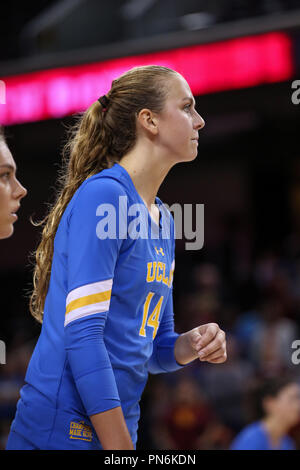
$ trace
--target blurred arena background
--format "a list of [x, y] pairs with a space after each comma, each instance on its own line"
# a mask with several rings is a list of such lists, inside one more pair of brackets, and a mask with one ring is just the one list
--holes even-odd
[[[299, 126], [300, 108], [296, 80], [300, 78], [300, 3], [296, 0], [126, 0], [40, 0], [23, 3], [2, 2], [0, 16], [0, 79], [5, 85], [5, 103], [0, 103], [0, 124], [5, 124], [8, 144], [17, 163], [19, 178], [28, 190], [12, 238], [0, 242], [0, 269], [1, 303], [0, 339], [6, 343], [6, 364], [0, 364], [0, 449], [4, 448], [28, 362], [39, 333], [39, 326], [29, 314], [28, 300], [32, 279], [32, 268], [28, 259], [39, 238], [39, 231], [28, 221], [31, 215], [36, 221], [42, 218], [49, 202], [53, 201], [55, 183], [68, 123], [72, 123], [72, 114], [82, 110], [110, 88], [112, 78], [136, 64], [157, 63], [175, 68], [188, 80], [196, 100], [197, 109], [206, 121], [206, 127], [200, 134], [198, 158], [194, 162], [178, 165], [172, 169], [159, 192], [160, 198], [170, 205], [174, 203], [204, 204], [205, 235], [203, 249], [185, 250], [185, 240], [177, 240], [174, 286], [174, 303], [177, 331], [182, 332], [202, 323], [217, 322], [228, 334], [228, 359], [225, 364], [215, 365], [196, 362], [178, 373], [151, 376], [142, 399], [138, 448], [145, 449], [226, 449], [237, 432], [252, 419], [250, 393], [254, 385], [271, 376], [279, 376], [288, 371], [300, 382], [300, 366], [292, 362], [292, 342], [300, 338], [300, 154]], [[300, 425], [291, 431], [300, 450]]]

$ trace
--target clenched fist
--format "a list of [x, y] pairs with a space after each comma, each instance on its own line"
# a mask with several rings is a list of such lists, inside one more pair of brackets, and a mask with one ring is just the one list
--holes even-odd
[[212, 363], [221, 363], [225, 362], [227, 358], [226, 347], [226, 336], [224, 331], [215, 323], [208, 323], [195, 328], [189, 332], [191, 346], [197, 354], [201, 361], [206, 361]]

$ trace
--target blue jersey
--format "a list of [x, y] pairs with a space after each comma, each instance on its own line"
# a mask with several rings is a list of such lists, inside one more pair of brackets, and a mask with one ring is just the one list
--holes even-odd
[[255, 422], [245, 427], [235, 438], [231, 445], [230, 449], [233, 450], [294, 450], [295, 446], [293, 440], [287, 435], [282, 438], [278, 447], [274, 448], [271, 444], [270, 437], [267, 431], [261, 422]]
[[154, 222], [126, 170], [117, 163], [112, 168], [104, 170], [86, 180], [75, 193], [62, 216], [55, 238], [50, 283], [45, 303], [44, 316], [41, 332], [29, 364], [16, 413], [11, 429], [42, 449], [102, 449], [88, 416], [121, 406], [132, 440], [136, 445], [139, 414], [139, 402], [149, 374], [174, 371], [182, 367], [175, 359], [174, 347], [178, 334], [174, 332], [172, 282], [175, 263], [174, 222], [170, 213], [157, 197], [156, 201], [160, 214], [159, 226]]

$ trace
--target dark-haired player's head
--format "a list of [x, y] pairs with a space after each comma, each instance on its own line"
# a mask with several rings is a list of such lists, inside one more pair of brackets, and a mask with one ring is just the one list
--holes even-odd
[[20, 206], [21, 199], [27, 194], [27, 191], [16, 178], [16, 164], [6, 142], [3, 128], [0, 125], [0, 240], [11, 236], [14, 230], [13, 224], [17, 219], [16, 213]]
[[280, 421], [287, 430], [299, 422], [300, 416], [300, 386], [296, 379], [280, 377], [278, 378], [272, 378], [263, 382], [256, 392], [256, 405], [257, 417], [260, 419], [264, 419], [273, 418]]

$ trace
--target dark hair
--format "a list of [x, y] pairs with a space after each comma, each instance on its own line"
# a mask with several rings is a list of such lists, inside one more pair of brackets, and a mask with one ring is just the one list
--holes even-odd
[[286, 387], [291, 384], [296, 382], [296, 378], [284, 376], [286, 377], [276, 377], [265, 380], [257, 385], [254, 391], [254, 410], [256, 419], [260, 419], [264, 418], [266, 414], [266, 410], [264, 408], [264, 399], [268, 397], [273, 397], [273, 398], [277, 397], [280, 392]]

